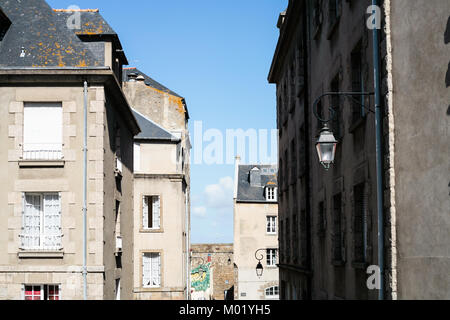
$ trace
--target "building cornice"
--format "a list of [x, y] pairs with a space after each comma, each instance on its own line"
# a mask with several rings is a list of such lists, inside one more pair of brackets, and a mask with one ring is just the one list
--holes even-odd
[[51, 67], [36, 68], [32, 67], [2, 67], [0, 70], [0, 86], [26, 86], [30, 87], [37, 86], [58, 86], [83, 85], [84, 80], [88, 82], [89, 86], [104, 85], [106, 90], [111, 94], [113, 101], [117, 102], [118, 111], [123, 117], [134, 136], [141, 132], [140, 128], [131, 110], [131, 108], [117, 79], [113, 71], [108, 67], [63, 67], [59, 68]]
[[301, 9], [305, 10], [304, 5], [305, 7], [304, 1], [299, 1], [289, 1], [289, 4], [285, 14], [284, 22], [280, 25], [280, 34], [277, 45], [272, 62], [269, 73], [268, 78], [269, 83], [276, 83], [280, 75], [280, 72], [285, 60], [291, 41], [292, 36], [295, 34], [296, 28], [298, 24], [298, 18], [300, 14]]

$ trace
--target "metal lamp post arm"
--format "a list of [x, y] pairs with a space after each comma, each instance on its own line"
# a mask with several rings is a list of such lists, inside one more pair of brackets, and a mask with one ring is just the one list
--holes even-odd
[[[260, 262], [262, 259], [263, 261], [264, 255], [261, 253], [260, 252], [258, 256], [258, 252], [260, 251], [263, 251], [267, 249], [258, 249], [255, 253], [255, 258]], [[257, 257], [260, 256], [260, 258]]]
[[[323, 123], [327, 123], [333, 120], [336, 114], [332, 107], [329, 108], [329, 109], [331, 113], [331, 117], [328, 118], [330, 119], [324, 119], [320, 117], [317, 111], [317, 106], [318, 104], [324, 97], [329, 96], [345, 96], [351, 98], [353, 101], [358, 102], [352, 97], [355, 96], [371, 96], [375, 94], [372, 92], [326, 92], [318, 97], [314, 102], [313, 105], [313, 112], [316, 118]], [[367, 108], [369, 111], [373, 113], [373, 111], [368, 108]]]

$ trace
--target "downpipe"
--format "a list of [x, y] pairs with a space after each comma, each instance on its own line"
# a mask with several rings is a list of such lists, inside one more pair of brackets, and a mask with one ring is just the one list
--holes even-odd
[[87, 115], [88, 93], [88, 85], [87, 81], [84, 81], [84, 133], [83, 156], [84, 160], [83, 165], [83, 266], [82, 270], [83, 278], [83, 296], [84, 300], [87, 300]]

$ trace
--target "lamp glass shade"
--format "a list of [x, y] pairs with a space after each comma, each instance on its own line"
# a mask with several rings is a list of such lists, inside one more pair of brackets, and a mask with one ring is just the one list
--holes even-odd
[[261, 263], [262, 262], [259, 262], [256, 268], [256, 273], [258, 277], [261, 277], [263, 273], [263, 267]]
[[316, 147], [319, 160], [322, 165], [328, 170], [333, 162], [334, 163], [335, 156], [337, 144], [337, 142], [332, 132], [328, 128], [327, 126], [324, 126], [320, 133], [319, 139], [317, 140]]

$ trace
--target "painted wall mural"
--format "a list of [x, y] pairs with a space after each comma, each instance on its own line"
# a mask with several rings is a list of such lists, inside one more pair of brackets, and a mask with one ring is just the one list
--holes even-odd
[[207, 291], [210, 287], [211, 269], [211, 265], [212, 264], [208, 263], [206, 264], [202, 264], [191, 270], [191, 288], [196, 291]]

